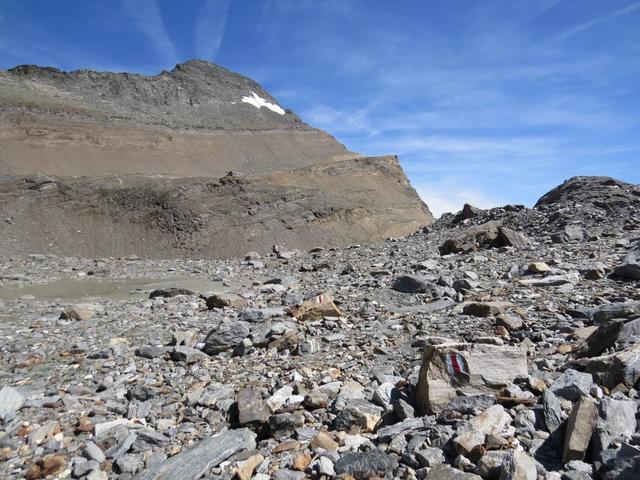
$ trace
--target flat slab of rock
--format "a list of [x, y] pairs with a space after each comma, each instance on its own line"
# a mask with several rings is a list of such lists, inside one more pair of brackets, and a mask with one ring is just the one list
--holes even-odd
[[347, 453], [341, 456], [335, 465], [335, 470], [337, 474], [347, 474], [357, 478], [390, 478], [393, 471], [397, 466], [397, 461], [391, 456], [378, 450], [374, 450], [367, 452]]
[[425, 346], [416, 395], [418, 411], [423, 414], [439, 413], [460, 392], [468, 394], [486, 393], [487, 389], [498, 390], [512, 383], [515, 378], [521, 375], [527, 375], [527, 359], [525, 350], [516, 347], [481, 344], [455, 343], [432, 346]]
[[218, 465], [236, 453], [256, 448], [256, 434], [247, 429], [239, 429], [226, 431], [220, 435], [200, 441], [195, 447], [184, 451], [168, 459], [159, 465], [142, 472], [134, 477], [135, 480], [170, 480], [174, 479], [189, 480], [196, 480], [206, 473], [209, 469]]
[[559, 286], [567, 284], [575, 284], [579, 283], [580, 279], [580, 275], [577, 273], [570, 273], [563, 275], [552, 275], [540, 278], [524, 279], [518, 281], [519, 285], [538, 287], [542, 287]]

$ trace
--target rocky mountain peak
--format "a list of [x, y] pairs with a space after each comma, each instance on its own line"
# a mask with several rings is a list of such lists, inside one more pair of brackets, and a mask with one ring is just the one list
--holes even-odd
[[21, 65], [0, 73], [0, 107], [24, 108], [48, 115], [60, 115], [116, 121], [132, 121], [139, 123], [169, 126], [175, 128], [191, 128], [221, 130], [261, 130], [310, 129], [294, 113], [279, 105], [278, 101], [254, 80], [204, 60], [191, 60], [177, 65], [173, 70], [150, 75], [82, 70], [66, 72], [53, 67], [42, 67], [34, 65]]

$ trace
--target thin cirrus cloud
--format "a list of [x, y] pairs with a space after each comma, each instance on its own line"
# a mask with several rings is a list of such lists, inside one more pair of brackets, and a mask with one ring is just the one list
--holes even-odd
[[331, 129], [333, 132], [351, 135], [356, 134], [363, 134], [369, 136], [377, 135], [380, 132], [372, 126], [366, 109], [360, 109], [355, 111], [343, 110], [334, 108], [324, 105], [319, 105], [304, 111], [304, 116], [314, 125], [320, 128]]
[[195, 42], [196, 52], [199, 58], [209, 60], [215, 60], [217, 54], [221, 46], [224, 35], [231, 0], [206, 0], [199, 13], [195, 31]]
[[170, 64], [176, 64], [179, 57], [176, 48], [165, 27], [162, 17], [160, 8], [157, 0], [122, 0], [123, 11], [132, 19], [136, 26], [148, 39], [157, 54]]
[[592, 28], [620, 17], [631, 13], [640, 10], [640, 2], [636, 2], [631, 4], [630, 4], [625, 7], [605, 15], [593, 19], [583, 23], [579, 24], [567, 29], [543, 43], [545, 45], [565, 40], [582, 33]]

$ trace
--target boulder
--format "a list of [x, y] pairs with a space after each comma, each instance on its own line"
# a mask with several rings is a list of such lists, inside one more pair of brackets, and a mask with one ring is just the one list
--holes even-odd
[[551, 386], [551, 391], [557, 395], [571, 401], [576, 401], [583, 395], [588, 395], [593, 384], [592, 374], [580, 372], [572, 369], [568, 369], [558, 377]]
[[438, 248], [441, 255], [445, 255], [453, 253], [467, 253], [484, 249], [511, 246], [518, 248], [526, 247], [531, 245], [530, 240], [523, 234], [514, 231], [501, 225], [499, 221], [491, 221], [486, 223], [468, 228], [462, 231], [453, 237], [448, 239]]
[[473, 394], [499, 390], [512, 383], [517, 376], [527, 376], [527, 364], [526, 351], [517, 347], [491, 345], [487, 344], [451, 343], [425, 347], [416, 393], [417, 411], [422, 414], [431, 414], [440, 412], [454, 398], [460, 393]]
[[403, 275], [394, 280], [391, 286], [392, 289], [403, 293], [426, 293], [432, 290], [434, 286], [430, 280], [425, 277], [414, 275]]
[[629, 400], [615, 399], [610, 397], [606, 397], [601, 400], [599, 407], [599, 417], [597, 421], [596, 428], [591, 440], [591, 446], [595, 454], [608, 448], [611, 442], [615, 440], [622, 441], [628, 441], [636, 431], [636, 413], [638, 410], [638, 403], [633, 400]]
[[204, 346], [202, 350], [209, 355], [213, 355], [233, 348], [239, 344], [243, 339], [249, 336], [250, 332], [248, 323], [241, 321], [227, 321], [222, 323], [219, 327], [214, 329], [209, 332], [204, 341]]

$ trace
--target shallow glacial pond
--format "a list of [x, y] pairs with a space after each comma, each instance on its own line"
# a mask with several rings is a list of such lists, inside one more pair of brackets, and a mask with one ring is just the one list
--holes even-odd
[[45, 283], [0, 285], [0, 300], [11, 300], [28, 296], [25, 298], [72, 300], [95, 298], [114, 300], [124, 300], [147, 297], [149, 292], [156, 289], [176, 287], [188, 289], [198, 293], [207, 292], [220, 292], [228, 289], [221, 281], [214, 281], [204, 278], [148, 278], [128, 279], [90, 278], [60, 279]]

